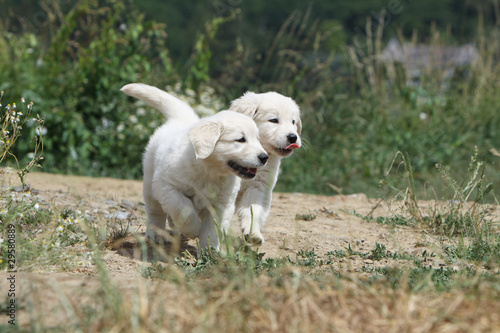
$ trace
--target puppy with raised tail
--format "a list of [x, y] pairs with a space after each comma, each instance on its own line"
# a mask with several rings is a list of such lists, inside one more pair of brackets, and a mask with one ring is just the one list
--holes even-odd
[[290, 98], [274, 92], [263, 93], [259, 94], [251, 92], [247, 92], [241, 97], [235, 100], [231, 104], [230, 110], [244, 114], [252, 118], [256, 123], [259, 130], [260, 142], [270, 157], [266, 166], [261, 169], [255, 178], [242, 181], [236, 203], [236, 210], [244, 237], [253, 245], [260, 245], [264, 243], [264, 238], [261, 233], [261, 229], [269, 214], [272, 198], [272, 192], [277, 182], [281, 158], [290, 156], [294, 149], [301, 147], [301, 140], [300, 136], [302, 127], [300, 116], [300, 110], [297, 104]]
[[164, 237], [167, 218], [172, 228], [188, 238], [199, 238], [200, 248], [205, 249], [209, 247], [220, 248], [214, 220], [218, 223], [223, 232], [227, 232], [235, 207], [235, 203], [241, 180], [255, 178], [258, 170], [266, 164], [268, 156], [259, 141], [257, 125], [249, 117], [232, 111], [222, 111], [213, 116], [200, 119], [189, 105], [160, 89], [144, 84], [133, 83], [124, 86], [121, 90], [126, 94], [142, 100], [162, 113], [167, 120], [150, 138], [143, 159], [143, 192], [148, 220], [146, 234], [149, 239], [158, 242]]

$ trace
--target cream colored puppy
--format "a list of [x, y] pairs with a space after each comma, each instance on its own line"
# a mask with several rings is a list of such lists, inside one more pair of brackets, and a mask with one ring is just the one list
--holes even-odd
[[164, 91], [145, 84], [129, 84], [120, 89], [126, 94], [140, 99], [157, 109], [167, 118], [166, 123], [157, 129], [150, 139], [143, 158], [143, 192], [148, 220], [146, 234], [148, 238], [158, 242], [164, 237], [167, 217], [171, 227], [189, 238], [199, 238], [200, 247], [204, 249], [210, 246], [220, 248], [214, 221], [219, 224], [223, 232], [227, 232], [232, 216], [241, 178], [250, 179], [256, 176], [258, 168], [266, 164], [268, 156], [259, 142], [257, 125], [247, 116], [230, 111], [223, 111], [213, 116], [199, 119], [192, 108], [185, 103]]
[[261, 229], [269, 214], [272, 198], [272, 192], [277, 181], [281, 158], [290, 156], [296, 148], [301, 147], [301, 140], [300, 136], [302, 127], [300, 116], [300, 110], [297, 104], [290, 98], [274, 92], [257, 94], [252, 92], [247, 92], [241, 97], [235, 100], [231, 104], [230, 110], [250, 116], [256, 123], [259, 130], [260, 142], [270, 157], [267, 165], [260, 170], [258, 175], [252, 179], [243, 181], [236, 202], [236, 210], [244, 236], [254, 245], [262, 245], [264, 240]]

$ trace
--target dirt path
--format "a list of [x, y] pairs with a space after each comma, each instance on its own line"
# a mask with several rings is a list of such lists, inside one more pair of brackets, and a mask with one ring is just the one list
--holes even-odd
[[[368, 222], [352, 213], [365, 215], [373, 211], [373, 216], [388, 216], [390, 208], [377, 200], [369, 199], [363, 194], [358, 194], [343, 196], [331, 196], [309, 195], [298, 193], [274, 193], [271, 214], [264, 228], [265, 244], [258, 249], [269, 257], [289, 256], [294, 259], [297, 250], [313, 250], [321, 257], [330, 251], [345, 250], [349, 245], [353, 250], [365, 253], [374, 250], [376, 243], [385, 245], [388, 251], [419, 255], [426, 249], [429, 253], [437, 250], [433, 239], [413, 228], [401, 226], [392, 226], [382, 225], [372, 221]], [[112, 275], [120, 275], [135, 276], [137, 265], [141, 256], [137, 251], [138, 245], [137, 237], [141, 237], [145, 229], [146, 218], [142, 201], [142, 181], [122, 180], [107, 178], [95, 178], [35, 173], [30, 175], [29, 182], [33, 189], [38, 190], [42, 199], [59, 207], [68, 207], [93, 214], [105, 215], [132, 212], [134, 217], [133, 230], [137, 232], [136, 237], [130, 237], [106, 252], [106, 258]], [[360, 271], [362, 266], [371, 265], [387, 266], [387, 261], [376, 261], [352, 255], [349, 259], [337, 258], [339, 267], [348, 271]], [[298, 220], [295, 216], [308, 214], [316, 217], [312, 221]], [[189, 241], [184, 247], [194, 251], [195, 242]], [[233, 220], [232, 231], [238, 234], [238, 227]], [[442, 262], [436, 262], [431, 265], [442, 265]]]

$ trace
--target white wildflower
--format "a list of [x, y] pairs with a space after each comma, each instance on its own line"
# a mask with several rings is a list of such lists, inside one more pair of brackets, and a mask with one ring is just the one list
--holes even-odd
[[136, 124], [138, 122], [138, 118], [134, 115], [132, 115], [129, 117], [129, 121], [133, 124]]
[[47, 129], [46, 127], [42, 127], [40, 132], [40, 128], [38, 126], [35, 131], [36, 135], [41, 136], [39, 135], [44, 136], [47, 134]]

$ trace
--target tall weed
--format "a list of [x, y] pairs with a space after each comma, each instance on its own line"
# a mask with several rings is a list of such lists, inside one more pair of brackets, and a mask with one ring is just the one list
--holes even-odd
[[[420, 228], [433, 235], [441, 237], [443, 250], [451, 262], [462, 259], [474, 261], [482, 265], [500, 264], [500, 235], [494, 225], [495, 219], [491, 208], [487, 203], [487, 196], [492, 196], [492, 185], [487, 179], [484, 173], [484, 163], [477, 160], [477, 150], [470, 160], [466, 176], [458, 182], [448, 169], [440, 165], [437, 165], [442, 177], [446, 195], [439, 198], [430, 185], [428, 193], [435, 197], [416, 195], [414, 178], [410, 160], [405, 156], [398, 153], [403, 158], [399, 165], [404, 167], [400, 175], [396, 173], [390, 173], [393, 178], [403, 178], [404, 182], [391, 184], [386, 181], [382, 182], [383, 197], [389, 207], [397, 206], [392, 215], [397, 216], [397, 220], [404, 220], [404, 224]], [[383, 219], [389, 223], [396, 220], [391, 217]], [[425, 210], [421, 206], [428, 206]]]
[[[39, 163], [43, 158], [43, 138], [44, 122], [45, 118], [37, 114], [35, 119], [31, 114], [34, 103], [31, 102], [27, 104], [25, 99], [21, 97], [21, 105], [19, 108], [16, 103], [8, 104], [4, 107], [0, 104], [1, 111], [0, 116], [0, 163], [7, 163], [9, 157], [13, 159], [18, 170], [18, 176], [23, 189], [27, 188], [26, 177], [33, 167], [40, 167]], [[31, 127], [35, 134], [30, 140], [26, 140], [30, 149], [26, 159], [29, 162], [22, 168], [15, 154], [15, 147], [19, 144], [18, 139], [25, 126]], [[10, 190], [10, 186], [0, 191], [0, 198], [2, 198], [6, 192]], [[4, 177], [7, 173], [4, 169], [0, 171], [0, 176]], [[0, 91], [0, 102], [1, 102], [5, 91]]]

